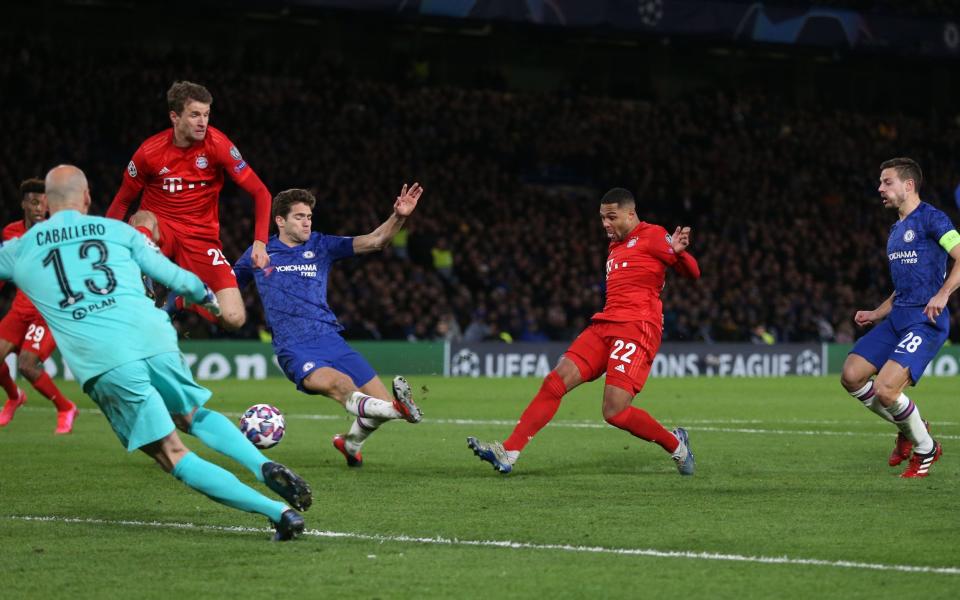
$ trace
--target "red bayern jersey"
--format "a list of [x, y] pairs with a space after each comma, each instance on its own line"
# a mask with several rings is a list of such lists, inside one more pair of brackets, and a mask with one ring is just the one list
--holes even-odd
[[687, 252], [676, 254], [673, 249], [670, 235], [662, 226], [641, 222], [621, 241], [611, 241], [606, 266], [606, 302], [603, 310], [592, 317], [593, 321], [616, 322], [645, 321], [655, 323], [659, 328], [662, 324], [662, 305], [660, 294], [665, 284], [666, 269], [671, 266], [684, 277], [699, 278], [700, 271], [696, 260]]
[[177, 232], [189, 236], [219, 238], [219, 194], [223, 186], [225, 173], [235, 182], [253, 196], [255, 201], [255, 239], [266, 241], [269, 228], [270, 197], [269, 192], [227, 136], [214, 127], [208, 127], [204, 140], [183, 148], [174, 145], [174, 136], [172, 128], [152, 136], [142, 143], [127, 166], [122, 185], [107, 212], [109, 218], [123, 219], [132, 201], [142, 194], [140, 209], [151, 211]]
[[[11, 312], [15, 311], [20, 314], [25, 321], [40, 320], [40, 314], [25, 294], [18, 289], [11, 306]], [[27, 230], [24, 220], [12, 222], [5, 226], [2, 232], [2, 238], [4, 242], [21, 237]]]

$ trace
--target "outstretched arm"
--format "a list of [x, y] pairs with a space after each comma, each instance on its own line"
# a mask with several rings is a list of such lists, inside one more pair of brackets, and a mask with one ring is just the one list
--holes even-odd
[[687, 278], [696, 279], [700, 277], [701, 273], [699, 266], [695, 258], [686, 251], [690, 241], [691, 228], [678, 226], [671, 238], [671, 242], [677, 261], [673, 266], [676, 272], [682, 276]]
[[130, 240], [131, 256], [144, 274], [159, 282], [179, 295], [184, 295], [189, 301], [201, 302], [206, 295], [206, 287], [196, 275], [178, 266], [165, 257], [152, 242], [148, 242], [145, 237], [131, 228], [130, 233]]
[[353, 249], [355, 254], [363, 254], [381, 250], [386, 246], [401, 229], [406, 219], [415, 209], [423, 190], [417, 182], [408, 187], [405, 183], [394, 204], [394, 211], [389, 218], [372, 232], [369, 234], [353, 237]]

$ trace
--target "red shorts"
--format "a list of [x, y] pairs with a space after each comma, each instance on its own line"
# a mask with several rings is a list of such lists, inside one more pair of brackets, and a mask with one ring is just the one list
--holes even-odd
[[215, 292], [228, 288], [238, 288], [234, 271], [224, 255], [221, 241], [213, 236], [187, 235], [172, 228], [161, 218], [157, 217], [158, 228], [160, 232], [160, 248], [164, 255], [183, 268], [194, 273]]
[[33, 311], [29, 314], [17, 310], [13, 307], [0, 322], [0, 338], [13, 344], [17, 352], [27, 351], [38, 355], [41, 361], [45, 361], [52, 353], [56, 347], [56, 343], [51, 332], [43, 318]]
[[661, 342], [662, 330], [660, 326], [652, 323], [640, 321], [619, 323], [607, 322], [594, 322], [578, 336], [567, 350], [565, 356], [576, 364], [584, 381], [593, 381], [606, 372], [606, 383], [635, 394], [642, 389], [649, 375], [653, 360]]

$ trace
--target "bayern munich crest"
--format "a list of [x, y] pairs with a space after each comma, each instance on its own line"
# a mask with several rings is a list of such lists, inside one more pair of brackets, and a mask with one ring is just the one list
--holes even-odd
[[208, 164], [208, 160], [205, 156], [201, 155], [196, 158], [196, 163], [197, 168], [203, 169], [207, 168]]
[[903, 241], [908, 243], [912, 242], [915, 238], [915, 232], [911, 229], [907, 229], [909, 230], [906, 230], [903, 236]]
[[627, 244], [627, 248], [632, 248], [636, 246], [637, 242], [637, 238], [635, 237], [629, 240]]

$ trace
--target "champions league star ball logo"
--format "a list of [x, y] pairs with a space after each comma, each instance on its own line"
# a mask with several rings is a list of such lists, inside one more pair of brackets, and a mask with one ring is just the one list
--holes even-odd
[[650, 27], [656, 26], [663, 19], [663, 0], [639, 0], [637, 11], [643, 24]]
[[821, 375], [821, 357], [816, 353], [810, 350], [805, 350], [797, 356], [796, 363], [796, 375]]
[[464, 347], [451, 358], [451, 363], [450, 368], [452, 376], [464, 376], [479, 377], [480, 373], [480, 358], [478, 354]]
[[136, 178], [138, 174], [137, 168], [134, 162], [131, 160], [127, 167], [127, 172], [131, 178]]
[[915, 238], [915, 233], [912, 229], [908, 229], [904, 234], [903, 237], [903, 241], [907, 243], [908, 243], [912, 242]]
[[230, 150], [229, 151], [230, 156], [235, 160], [239, 161], [243, 158], [242, 157], [239, 151], [235, 146], [231, 146]]

